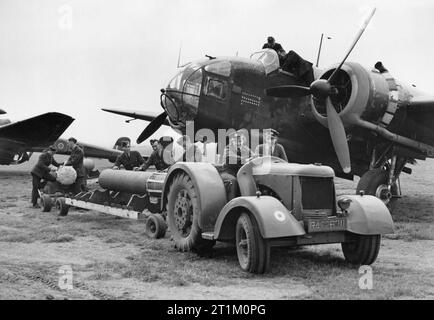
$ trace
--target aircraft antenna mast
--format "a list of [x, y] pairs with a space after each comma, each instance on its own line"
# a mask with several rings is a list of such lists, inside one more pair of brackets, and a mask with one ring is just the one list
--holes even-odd
[[[319, 67], [319, 62], [322, 46], [324, 34], [322, 32], [319, 45], [318, 53], [317, 56], [316, 67]], [[327, 39], [331, 39], [331, 37], [327, 36]]]
[[180, 59], [181, 55], [182, 43], [180, 45], [178, 56], [177, 68], [180, 68]]

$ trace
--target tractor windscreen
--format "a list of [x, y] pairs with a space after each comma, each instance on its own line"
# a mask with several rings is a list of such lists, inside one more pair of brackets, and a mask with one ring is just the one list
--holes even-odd
[[324, 209], [333, 209], [335, 200], [333, 178], [305, 177], [300, 177], [301, 184], [302, 190], [302, 201], [303, 209], [309, 210]]

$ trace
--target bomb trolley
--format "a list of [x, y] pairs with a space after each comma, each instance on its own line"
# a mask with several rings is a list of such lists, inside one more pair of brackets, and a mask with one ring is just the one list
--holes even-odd
[[57, 207], [59, 199], [63, 198], [68, 194], [72, 194], [73, 185], [63, 185], [57, 181], [47, 181], [43, 188], [38, 189], [39, 197], [39, 202], [42, 212], [49, 212], [52, 210], [53, 204]]
[[142, 172], [105, 169], [100, 175], [98, 180], [99, 184], [104, 190], [97, 190], [85, 192], [81, 192], [74, 196], [67, 196], [58, 198], [56, 205], [59, 215], [64, 216], [68, 214], [70, 207], [74, 207], [96, 211], [129, 219], [140, 220], [145, 220], [145, 233], [152, 238], [160, 238], [164, 237], [167, 229], [167, 225], [165, 221], [165, 216], [160, 209], [161, 205], [160, 200], [166, 173], [156, 172]]

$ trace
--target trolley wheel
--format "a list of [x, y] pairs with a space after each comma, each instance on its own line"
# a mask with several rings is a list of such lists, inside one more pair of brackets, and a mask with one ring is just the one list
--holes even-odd
[[40, 205], [42, 212], [47, 212], [51, 211], [52, 205], [52, 200], [50, 196], [48, 195], [43, 194], [40, 198]]
[[65, 198], [63, 197], [58, 197], [55, 203], [56, 208], [58, 212], [59, 216], [65, 216], [68, 214], [69, 208], [70, 206], [65, 203]]
[[153, 214], [146, 220], [145, 233], [151, 238], [158, 239], [164, 237], [167, 229], [167, 225], [164, 219], [161, 214]]

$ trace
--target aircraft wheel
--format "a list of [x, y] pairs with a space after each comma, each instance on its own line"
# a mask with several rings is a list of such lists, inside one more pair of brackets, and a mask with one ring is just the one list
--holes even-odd
[[42, 212], [47, 212], [51, 211], [52, 205], [52, 200], [50, 196], [45, 194], [40, 197], [40, 205]]
[[153, 214], [146, 220], [145, 233], [151, 238], [158, 239], [164, 237], [167, 229], [167, 225], [163, 217], [159, 214]]
[[60, 197], [56, 200], [55, 205], [58, 212], [59, 216], [66, 216], [68, 213], [70, 206], [65, 203], [65, 199], [64, 197]]
[[246, 213], [242, 213], [240, 217], [238, 218], [236, 226], [236, 247], [239, 264], [243, 270], [253, 273], [261, 274], [267, 271], [269, 267], [270, 257], [270, 248], [266, 241], [262, 238], [256, 220], [252, 218]]
[[387, 185], [388, 175], [387, 171], [377, 168], [378, 169], [369, 170], [361, 177], [357, 186], [356, 192], [358, 195], [360, 191], [363, 190], [365, 194], [372, 195], [377, 197], [385, 203], [391, 213], [392, 213], [396, 206], [398, 201], [398, 194], [399, 196], [398, 187], [396, 182], [391, 186], [390, 191]]
[[172, 234], [175, 247], [180, 251], [189, 251], [193, 250], [200, 253], [208, 251], [213, 247], [215, 241], [206, 240], [201, 237], [201, 230], [198, 222], [200, 213], [199, 210], [199, 199], [193, 182], [187, 173], [182, 173], [175, 176], [169, 188], [167, 208], [167, 216], [169, 228]]
[[352, 264], [363, 265], [369, 265], [373, 263], [376, 259], [378, 255], [380, 247], [381, 239], [381, 235], [355, 235], [355, 240], [351, 242], [341, 244], [343, 253], [346, 261]]

